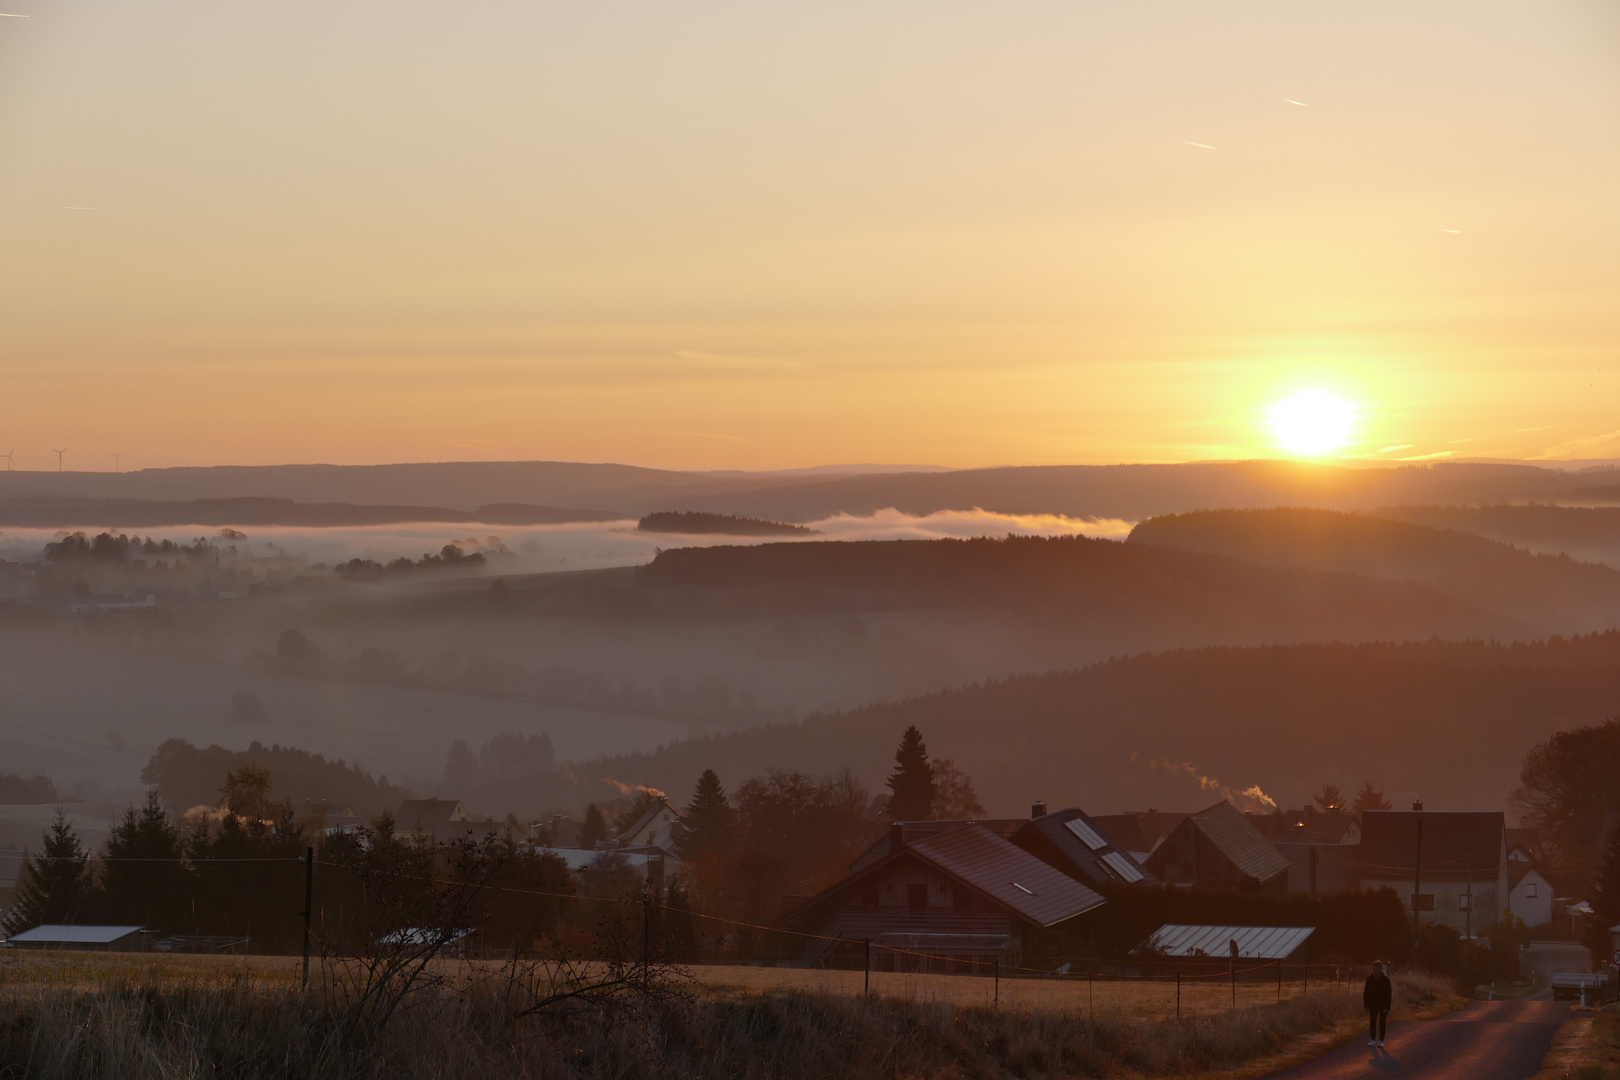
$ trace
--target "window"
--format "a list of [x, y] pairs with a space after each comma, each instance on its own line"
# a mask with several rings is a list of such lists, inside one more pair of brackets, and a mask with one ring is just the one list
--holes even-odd
[[1458, 895], [1458, 911], [1467, 911], [1471, 910], [1471, 894], [1464, 893]]
[[1094, 829], [1083, 820], [1076, 818], [1065, 823], [1065, 827], [1085, 844], [1091, 850], [1095, 851], [1107, 846], [1107, 841]]
[[1538, 898], [1537, 885], [1535, 882], [1526, 882], [1526, 898], [1530, 899], [1534, 899]]
[[928, 905], [928, 886], [924, 884], [909, 884], [907, 888], [907, 905], [909, 909], [915, 910], [926, 909]]

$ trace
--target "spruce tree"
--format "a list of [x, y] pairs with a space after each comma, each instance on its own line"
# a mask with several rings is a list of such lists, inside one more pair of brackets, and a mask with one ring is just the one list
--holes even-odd
[[736, 839], [737, 816], [715, 771], [709, 768], [702, 773], [695, 788], [693, 797], [674, 833], [676, 850], [681, 859], [687, 860], [699, 855], [723, 855], [729, 853]]
[[140, 811], [130, 806], [105, 843], [102, 877], [102, 903], [109, 922], [137, 925], [165, 933], [184, 928], [189, 919], [191, 878], [183, 863], [185, 841], [152, 791]]
[[88, 853], [60, 807], [48, 831], [42, 835], [43, 846], [39, 856], [27, 860], [18, 884], [16, 898], [0, 926], [8, 936], [42, 924], [69, 924], [74, 922], [92, 894], [93, 884], [87, 865]]
[[889, 802], [889, 818], [895, 821], [918, 821], [932, 819], [936, 797], [936, 787], [926, 748], [919, 730], [914, 724], [906, 729], [895, 755], [896, 769], [886, 783], [892, 793]]
[[1359, 822], [1366, 811], [1385, 811], [1391, 809], [1391, 805], [1380, 790], [1375, 788], [1371, 781], [1366, 781], [1358, 792], [1352, 805], [1352, 812]]
[[593, 849], [597, 843], [607, 838], [607, 828], [603, 814], [595, 803], [587, 804], [578, 839], [579, 847], [586, 850]]

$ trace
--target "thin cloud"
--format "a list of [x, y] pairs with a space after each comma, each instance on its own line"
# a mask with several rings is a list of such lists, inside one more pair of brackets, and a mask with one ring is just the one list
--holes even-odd
[[31, 17], [31, 15], [10, 13], [0, 13], [0, 17], [17, 18], [26, 19]]
[[1304, 107], [1310, 107], [1308, 104], [1294, 99], [1287, 99], [1283, 99], [1287, 103], [1297, 106]]
[[674, 355], [699, 366], [719, 370], [750, 370], [759, 371], [782, 370], [807, 370], [812, 366], [805, 362], [782, 358], [728, 355], [689, 350], [677, 350]]
[[1215, 150], [1219, 148], [1210, 145], [1183, 139], [1184, 144], [1208, 150]]
[[1382, 454], [1400, 450], [1408, 449], [1412, 448], [1415, 444], [1396, 444], [1379, 449], [1376, 453]]

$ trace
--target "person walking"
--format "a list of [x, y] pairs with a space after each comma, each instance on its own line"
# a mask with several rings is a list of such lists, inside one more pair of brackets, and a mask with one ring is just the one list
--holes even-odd
[[1369, 1015], [1369, 1047], [1382, 1048], [1385, 1043], [1387, 1019], [1392, 1003], [1392, 984], [1383, 962], [1374, 962], [1371, 973], [1364, 984], [1363, 1003]]

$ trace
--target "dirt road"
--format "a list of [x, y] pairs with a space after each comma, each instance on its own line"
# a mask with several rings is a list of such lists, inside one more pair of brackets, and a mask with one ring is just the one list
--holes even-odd
[[1426, 1080], [1523, 1080], [1537, 1073], [1558, 1027], [1569, 1018], [1569, 1004], [1546, 1001], [1477, 1002], [1437, 1020], [1391, 1023], [1385, 1050], [1367, 1048], [1365, 1035], [1303, 1066], [1277, 1074], [1272, 1080], [1346, 1080], [1387, 1076]]

